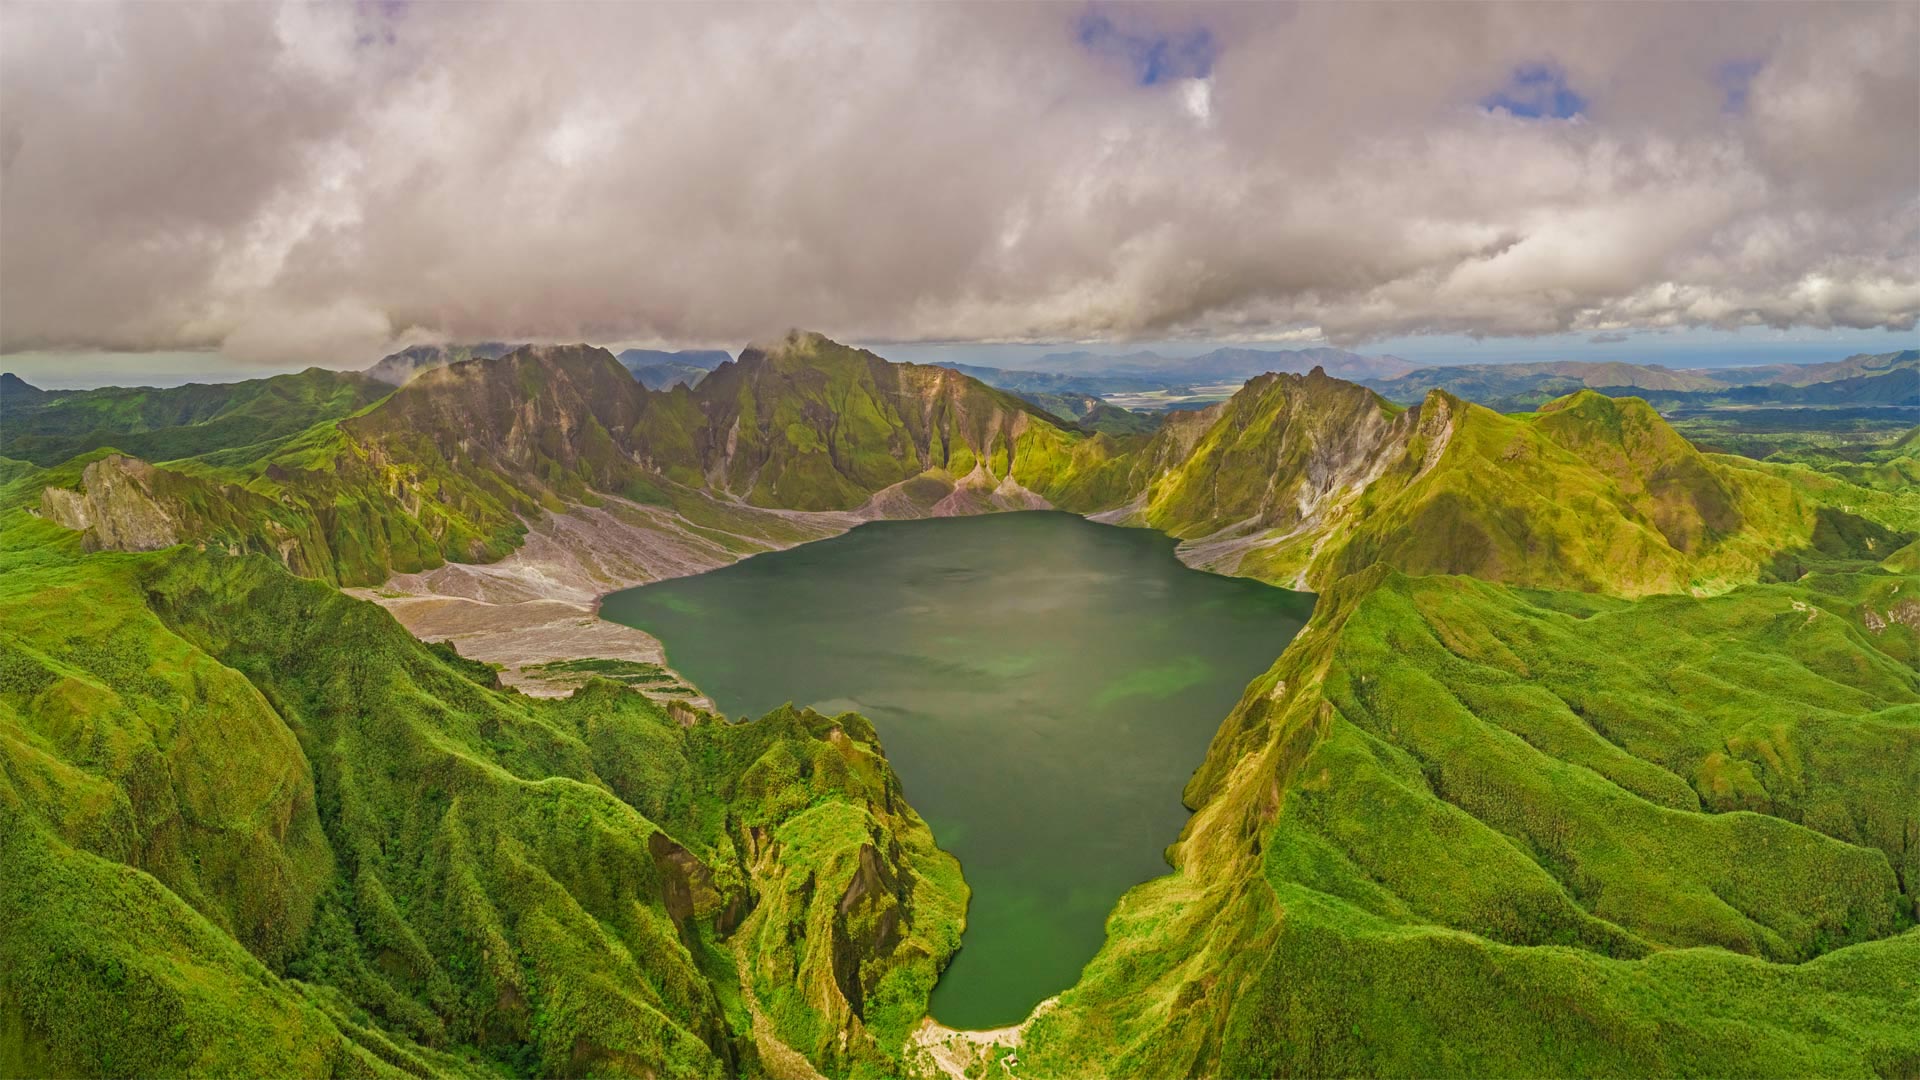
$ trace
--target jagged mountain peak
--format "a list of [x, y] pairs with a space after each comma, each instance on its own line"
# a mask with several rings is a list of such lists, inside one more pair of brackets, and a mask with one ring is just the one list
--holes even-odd
[[421, 344], [408, 347], [385, 357], [364, 371], [365, 375], [389, 385], [402, 386], [425, 372], [469, 359], [498, 357], [516, 349], [515, 345], [499, 342], [482, 342], [467, 345], [451, 344]]
[[882, 490], [930, 473], [926, 491], [941, 490], [935, 501], [971, 484], [1024, 504], [1041, 502], [1022, 485], [1035, 469], [1082, 436], [1065, 430], [1038, 407], [948, 368], [890, 362], [867, 350], [844, 345], [816, 332], [795, 330], [777, 341], [750, 345], [735, 362], [715, 368], [693, 391], [652, 396], [639, 432], [642, 456], [678, 481], [723, 489], [754, 504], [802, 509], [854, 509]]
[[893, 364], [869, 350], [843, 344], [819, 332], [795, 328], [776, 340], [751, 343], [742, 350], [735, 364], [743, 368], [769, 367], [788, 368], [852, 362], [873, 362]]
[[486, 392], [517, 401], [553, 398], [571, 407], [590, 403], [574, 399], [585, 393], [609, 395], [618, 400], [646, 393], [608, 349], [582, 343], [570, 344], [531, 344], [518, 346], [497, 356], [466, 358], [423, 372], [395, 393], [389, 407], [404, 407], [407, 402], [459, 392], [455, 388], [487, 388]]

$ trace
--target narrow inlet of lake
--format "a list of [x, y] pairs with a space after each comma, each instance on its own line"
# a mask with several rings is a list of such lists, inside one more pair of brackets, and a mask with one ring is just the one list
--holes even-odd
[[931, 1014], [956, 1028], [987, 1028], [1018, 1022], [1040, 1001], [1069, 987], [1103, 941], [1104, 919], [1125, 889], [1168, 871], [1162, 854], [1186, 822], [1181, 791], [1249, 680], [1268, 669], [1311, 612], [1313, 596], [1188, 569], [1173, 556], [1173, 540], [1155, 532], [1098, 525], [1061, 512], [1022, 512], [973, 517], [867, 524], [839, 537], [757, 557], [705, 574], [626, 590], [604, 599], [602, 617], [647, 631], [664, 642], [670, 662], [733, 716], [759, 716], [789, 701], [830, 714], [856, 710], [871, 719], [910, 802], [959, 861], [972, 893], [963, 945], [932, 995]]

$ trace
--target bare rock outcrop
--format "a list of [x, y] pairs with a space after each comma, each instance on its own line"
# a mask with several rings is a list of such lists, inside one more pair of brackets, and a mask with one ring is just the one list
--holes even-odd
[[159, 470], [141, 460], [115, 453], [90, 463], [83, 472], [81, 491], [52, 487], [42, 491], [41, 512], [46, 518], [83, 534], [86, 550], [152, 551], [180, 543], [179, 522], [156, 493]]

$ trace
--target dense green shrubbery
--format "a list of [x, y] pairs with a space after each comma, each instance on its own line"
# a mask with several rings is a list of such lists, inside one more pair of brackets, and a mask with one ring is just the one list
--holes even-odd
[[1920, 578], [1866, 572], [1744, 588], [1716, 598], [1658, 597], [1632, 602], [1568, 593], [1524, 593], [1459, 577], [1407, 578], [1373, 569], [1323, 596], [1310, 626], [1228, 720], [1188, 795], [1200, 809], [1177, 850], [1178, 873], [1130, 892], [1113, 915], [1107, 945], [1056, 1009], [1037, 1020], [1022, 1056], [1030, 1076], [1069, 1075], [1100, 1068], [1152, 1074], [1305, 1075], [1898, 1075], [1920, 1063], [1920, 1004], [1911, 993], [1920, 955], [1910, 884], [1920, 875], [1920, 627], [1888, 617], [1920, 589]]
[[[703, 963], [699, 953], [751, 938], [761, 994], [857, 1035], [809, 1047], [830, 1071], [887, 1070], [956, 939], [965, 896], [956, 868], [905, 804], [865, 721], [789, 711], [744, 726], [687, 713], [691, 727], [610, 681], [554, 703], [490, 689], [491, 671], [414, 641], [383, 612], [266, 561], [177, 552], [58, 561], [7, 577], [1, 601], [0, 732], [7, 733], [6, 814], [0, 992], [7, 1070], [98, 1073], [373, 1072], [375, 1058], [408, 1070], [458, 1070], [448, 1051], [480, 1066], [555, 1075], [603, 1071], [728, 1076], [752, 1065], [751, 1017], [730, 1013], [732, 963]], [[809, 883], [797, 909], [818, 934], [853, 942], [849, 950], [765, 937], [751, 920], [786, 903], [798, 873]], [[856, 816], [868, 853], [788, 823], [826, 812]], [[893, 890], [862, 905], [840, 903], [867, 866]], [[864, 936], [855, 921], [874, 905], [892, 911], [893, 933]], [[875, 992], [874, 1039], [858, 1037], [861, 996]]]

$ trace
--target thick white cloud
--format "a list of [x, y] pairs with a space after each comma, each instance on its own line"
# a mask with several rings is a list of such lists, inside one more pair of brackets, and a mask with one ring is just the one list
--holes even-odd
[[[862, 340], [986, 340], [1284, 336], [1317, 326], [1338, 342], [1419, 331], [1518, 334], [1692, 325], [1913, 327], [1920, 299], [1920, 8], [1900, 5], [1262, 5], [1137, 7], [416, 4], [361, 7], [0, 5], [0, 349], [219, 347], [236, 358], [355, 361], [405, 338], [739, 341], [799, 324]], [[1578, 117], [1530, 117], [1481, 106], [1521, 68], [1541, 69], [1583, 102]]]

